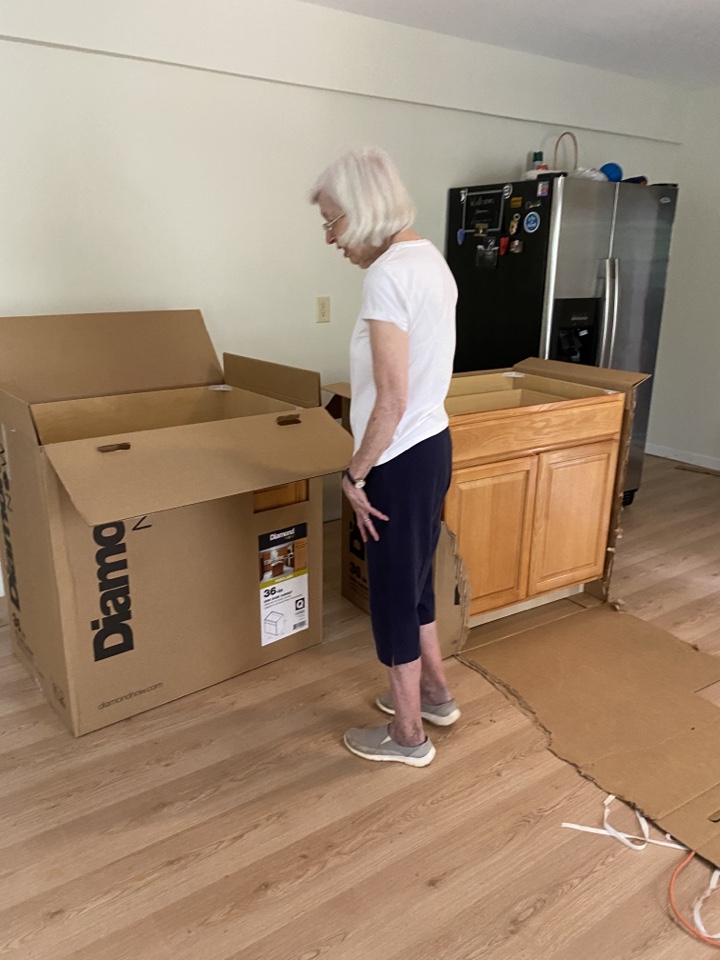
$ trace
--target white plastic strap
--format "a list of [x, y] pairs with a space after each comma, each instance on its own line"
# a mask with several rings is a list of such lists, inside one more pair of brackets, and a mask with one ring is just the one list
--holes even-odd
[[617, 798], [613, 795], [609, 795], [604, 801], [604, 828], [594, 828], [567, 822], [562, 823], [562, 827], [574, 829], [579, 831], [613, 837], [631, 849], [639, 851], [643, 850], [650, 844], [682, 850], [689, 849], [675, 840], [666, 833], [667, 841], [650, 839], [648, 821], [636, 810], [634, 811], [639, 823], [642, 836], [637, 836], [617, 831], [609, 822], [609, 809], [612, 803]]
[[642, 840], [637, 843], [629, 836], [616, 830], [609, 822], [609, 809], [612, 803], [616, 799], [614, 795], [609, 795], [604, 802], [604, 814], [603, 821], [605, 830], [609, 835], [614, 837], [622, 843], [632, 849], [639, 850], [644, 850], [649, 840], [649, 827], [645, 818], [636, 810], [634, 811], [641, 829], [642, 836]]
[[720, 880], [720, 870], [715, 869], [712, 875], [706, 890], [696, 902], [693, 909], [693, 916], [696, 927], [702, 934], [702, 935], [711, 939], [720, 941], [720, 933], [708, 933], [701, 918], [701, 910], [705, 903], [717, 888]]

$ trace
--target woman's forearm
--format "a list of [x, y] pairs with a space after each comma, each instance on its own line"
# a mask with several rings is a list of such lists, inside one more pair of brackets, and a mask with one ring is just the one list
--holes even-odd
[[404, 413], [405, 405], [401, 399], [392, 397], [378, 397], [374, 406], [360, 447], [353, 457], [349, 468], [353, 479], [364, 479], [390, 444], [396, 429]]

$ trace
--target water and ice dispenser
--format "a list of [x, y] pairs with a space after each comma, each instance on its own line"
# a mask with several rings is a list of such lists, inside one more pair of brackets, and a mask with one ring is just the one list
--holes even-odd
[[599, 298], [570, 298], [554, 300], [549, 359], [591, 365], [597, 364], [599, 337], [599, 328], [601, 305]]

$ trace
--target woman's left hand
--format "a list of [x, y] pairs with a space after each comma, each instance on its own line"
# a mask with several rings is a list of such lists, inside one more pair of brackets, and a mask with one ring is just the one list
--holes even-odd
[[356, 520], [363, 542], [367, 542], [369, 534], [374, 540], [379, 541], [379, 536], [372, 519], [374, 517], [386, 521], [390, 518], [371, 505], [363, 489], [357, 489], [344, 475], [342, 485], [343, 491], [355, 512]]

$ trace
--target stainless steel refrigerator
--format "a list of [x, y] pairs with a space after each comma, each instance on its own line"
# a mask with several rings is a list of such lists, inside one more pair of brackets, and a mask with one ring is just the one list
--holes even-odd
[[[455, 188], [449, 191], [446, 256], [458, 284], [456, 372], [507, 367], [529, 356], [533, 356], [654, 374], [662, 313], [671, 234], [677, 199], [676, 185], [647, 186], [550, 176], [533, 181]], [[653, 383], [652, 378], [639, 388], [624, 502], [630, 503], [640, 483]]]

